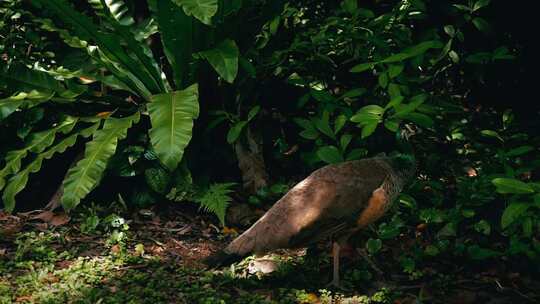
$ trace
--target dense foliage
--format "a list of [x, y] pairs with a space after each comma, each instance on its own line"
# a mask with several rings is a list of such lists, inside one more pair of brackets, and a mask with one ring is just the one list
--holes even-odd
[[[15, 0], [1, 2], [0, 83], [0, 188], [5, 211], [44, 206], [60, 186], [62, 206], [69, 211], [84, 199], [106, 203], [119, 199], [137, 207], [190, 200], [201, 204], [202, 209], [213, 211], [224, 225], [227, 205], [244, 201], [255, 206], [268, 205], [299, 177], [324, 164], [363, 158], [396, 149], [392, 136], [404, 122], [414, 124], [422, 130], [414, 141], [419, 167], [418, 177], [400, 198], [393, 212], [367, 232], [367, 248], [370, 254], [392, 254], [383, 244], [393, 244], [405, 236], [414, 236], [412, 242], [401, 243], [399, 259], [406, 273], [422, 277], [417, 264], [436, 257], [482, 260], [515, 257], [538, 261], [540, 256], [540, 150], [538, 106], [526, 107], [506, 97], [525, 93], [510, 93], [519, 81], [527, 82], [527, 41], [514, 29], [495, 19], [506, 9], [488, 0], [466, 1], [320, 1], [206, 0], [90, 1], [43, 0], [26, 2]], [[244, 186], [233, 200], [230, 181]]]

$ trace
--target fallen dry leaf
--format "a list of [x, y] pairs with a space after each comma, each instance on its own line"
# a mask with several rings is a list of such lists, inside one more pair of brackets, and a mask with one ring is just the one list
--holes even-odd
[[230, 235], [234, 236], [238, 235], [238, 231], [234, 228], [230, 228], [226, 226], [222, 228], [222, 234], [226, 235]]
[[116, 254], [117, 253], [121, 252], [120, 251], [120, 246], [118, 245], [114, 245], [111, 247], [111, 251]]

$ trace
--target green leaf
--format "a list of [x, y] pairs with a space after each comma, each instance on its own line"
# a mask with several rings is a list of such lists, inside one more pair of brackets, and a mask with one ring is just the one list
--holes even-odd
[[384, 121], [384, 125], [389, 131], [393, 132], [397, 132], [399, 128], [399, 124], [401, 121], [402, 120], [394, 119], [387, 119]]
[[97, 123], [89, 127], [67, 137], [37, 156], [31, 163], [27, 165], [25, 169], [19, 172], [9, 180], [5, 189], [2, 197], [6, 211], [12, 212], [15, 206], [15, 196], [25, 188], [30, 174], [37, 172], [41, 169], [42, 161], [51, 158], [56, 154], [62, 153], [66, 151], [66, 149], [74, 145], [77, 141], [77, 136], [88, 137], [99, 127], [99, 123]]
[[192, 136], [193, 120], [197, 118], [199, 114], [198, 93], [198, 85], [194, 84], [184, 90], [151, 96], [151, 101], [147, 106], [149, 113], [152, 127], [149, 132], [150, 140], [155, 151], [159, 158], [170, 171], [173, 171], [178, 165], [183, 156], [184, 150], [190, 141]]
[[500, 140], [501, 142], [505, 142], [504, 141], [500, 135], [495, 131], [491, 130], [482, 130], [480, 133], [485, 136], [490, 137], [496, 138]]
[[218, 0], [173, 0], [174, 3], [183, 8], [184, 12], [189, 16], [193, 16], [199, 20], [203, 23], [209, 25], [211, 24], [211, 19], [216, 13], [218, 9]]
[[380, 251], [382, 247], [382, 241], [379, 239], [374, 239], [370, 238], [366, 243], [366, 247], [368, 251], [370, 254], [374, 254]]
[[312, 129], [314, 130], [304, 130], [299, 133], [300, 136], [304, 138], [309, 140], [313, 140], [317, 138], [318, 138], [319, 134], [316, 130]]
[[375, 65], [375, 63], [369, 62], [367, 63], [359, 64], [355, 66], [350, 69], [350, 72], [354, 73], [358, 73], [363, 72], [369, 69], [373, 69]]
[[64, 192], [61, 199], [63, 207], [67, 210], [70, 210], [79, 204], [80, 200], [84, 198], [87, 194], [97, 186], [107, 165], [108, 160], [115, 152], [119, 140], [124, 138], [127, 134], [127, 130], [135, 123], [139, 120], [139, 112], [135, 114], [124, 118], [108, 118], [105, 122], [103, 128], [95, 132], [91, 141], [86, 144], [84, 156], [76, 165], [69, 169], [63, 182]]
[[201, 57], [206, 58], [220, 76], [228, 82], [232, 84], [236, 77], [238, 70], [238, 62], [239, 52], [238, 48], [233, 40], [227, 39], [221, 43], [213, 49], [205, 51], [199, 53]]
[[450, 50], [448, 54], [452, 61], [452, 62], [457, 63], [459, 62], [460, 58], [458, 54], [454, 50]]
[[334, 146], [324, 146], [320, 148], [319, 148], [316, 153], [319, 158], [320, 159], [328, 164], [339, 163], [344, 161], [343, 157], [338, 148]]
[[432, 118], [425, 114], [414, 112], [413, 113], [409, 113], [405, 115], [401, 115], [400, 117], [406, 120], [409, 120], [422, 127], [428, 128], [433, 126], [434, 122]]
[[[100, 54], [99, 56], [94, 55], [95, 58], [100, 57], [102, 64], [106, 65], [108, 69], [120, 79], [128, 79], [131, 87], [147, 99], [150, 95], [150, 92], [159, 92], [163, 91], [164, 86], [161, 74], [156, 68], [155, 62], [152, 62], [146, 53], [134, 43], [129, 43], [130, 49], [124, 48], [121, 42], [128, 38], [128, 43], [131, 37], [121, 37], [128, 32], [118, 34], [119, 27], [115, 27], [116, 32], [107, 32], [98, 26], [87, 16], [73, 9], [74, 8], [63, 0], [36, 0], [31, 3], [40, 4], [48, 8], [60, 19], [64, 22], [72, 26], [77, 36], [86, 41], [91, 41], [95, 43], [98, 48], [92, 52]], [[135, 45], [136, 49], [131, 49]]]
[[361, 138], [365, 138], [371, 136], [369, 135], [373, 134], [376, 129], [378, 125], [378, 122], [372, 122], [374, 123], [370, 123], [363, 126], [361, 133]]
[[259, 112], [260, 108], [261, 107], [257, 105], [250, 109], [250, 111], [249, 111], [247, 120], [248, 122], [252, 120]]
[[369, 105], [362, 107], [357, 113], [350, 118], [351, 121], [356, 123], [365, 124], [369, 124], [374, 122], [378, 122], [380, 121], [385, 110], [381, 107], [377, 105]]
[[48, 130], [43, 131], [30, 134], [25, 143], [25, 147], [21, 149], [7, 152], [5, 159], [5, 165], [0, 172], [0, 190], [5, 186], [5, 179], [8, 175], [17, 173], [21, 168], [21, 161], [27, 156], [29, 152], [40, 153], [53, 144], [58, 132], [67, 133], [71, 131], [77, 121], [77, 118], [67, 117], [55, 127]]
[[301, 118], [294, 118], [293, 121], [298, 125], [304, 129], [308, 130], [312, 130], [316, 131], [315, 127], [310, 120]]
[[227, 207], [231, 203], [232, 199], [229, 194], [233, 192], [230, 188], [236, 184], [234, 183], [221, 183], [219, 184], [214, 184], [212, 185], [200, 195], [195, 199], [201, 206], [200, 208], [208, 212], [214, 213], [219, 219], [221, 224], [225, 226], [225, 216]]
[[247, 122], [248, 121], [239, 121], [230, 128], [228, 133], [227, 136], [227, 142], [230, 144], [234, 143], [239, 137], [244, 127], [246, 126]]
[[432, 41], [426, 41], [418, 44], [414, 46], [408, 48], [404, 50], [400, 53], [390, 56], [379, 62], [382, 63], [388, 63], [401, 62], [407, 59], [420, 55], [433, 48], [440, 48], [444, 45], [439, 40], [434, 40]]
[[523, 155], [529, 152], [534, 150], [534, 147], [530, 146], [521, 146], [511, 150], [506, 153], [506, 156], [513, 157]]
[[472, 12], [473, 10], [473, 12], [478, 10], [490, 4], [490, 0], [478, 0], [473, 6]]
[[340, 139], [340, 146], [343, 152], [344, 151], [345, 151], [350, 143], [353, 137], [351, 134], [343, 134]]
[[522, 181], [510, 178], [496, 178], [491, 181], [496, 187], [497, 192], [505, 194], [506, 193], [521, 194], [534, 193], [534, 189], [530, 186]]
[[[5, 84], [11, 91], [18, 92], [22, 91], [26, 92], [35, 91], [42, 95], [50, 95], [57, 93], [62, 96], [63, 94], [71, 95], [61, 82], [55, 79], [45, 72], [27, 68], [21, 64], [14, 64], [6, 68], [0, 69], [0, 84]], [[1, 63], [0, 67], [2, 67]]]
[[454, 37], [456, 33], [455, 27], [452, 25], [446, 25], [445, 27], [444, 25], [444, 30], [446, 34], [447, 34], [451, 37]]
[[328, 111], [324, 111], [322, 117], [319, 119], [313, 119], [313, 122], [317, 129], [327, 136], [331, 138], [335, 139], [335, 135], [333, 130], [331, 129], [329, 119], [329, 113]]
[[29, 108], [37, 105], [43, 102], [50, 100], [55, 93], [49, 92], [41, 92], [33, 90], [27, 93], [23, 92], [18, 93], [6, 98], [0, 99], [0, 122], [18, 109], [22, 107]]
[[150, 7], [157, 22], [165, 55], [172, 69], [175, 83], [177, 88], [182, 89], [186, 87], [189, 83], [189, 64], [192, 60], [193, 46], [193, 35], [194, 35], [192, 18], [184, 13], [182, 9], [180, 9], [170, 0], [157, 0], [155, 6]]
[[256, 78], [256, 69], [254, 65], [247, 59], [242, 56], [240, 56], [239, 59], [239, 64], [242, 69], [247, 72], [248, 75], [252, 78]]
[[411, 98], [410, 102], [407, 104], [400, 105], [400, 106], [396, 112], [396, 116], [401, 118], [417, 109], [420, 105], [424, 103], [427, 98], [427, 94], [419, 94]]
[[490, 235], [491, 233], [491, 226], [488, 221], [484, 220], [481, 220], [474, 225], [474, 229], [478, 232], [479, 232], [485, 235]]
[[352, 89], [346, 92], [340, 97], [341, 99], [348, 98], [353, 98], [361, 96], [367, 92], [368, 91], [364, 88], [354, 88], [356, 89]]
[[342, 114], [342, 115], [337, 116], [334, 122], [334, 134], [336, 134], [343, 128], [347, 121], [347, 117], [346, 116]]
[[106, 11], [112, 18], [120, 24], [124, 26], [129, 26], [133, 25], [135, 21], [133, 19], [129, 13], [129, 10], [126, 4], [123, 0], [87, 0], [97, 12], [99, 15], [100, 11]]
[[347, 154], [346, 161], [359, 159], [365, 157], [368, 153], [368, 151], [366, 149], [362, 148], [355, 148], [357, 149], [353, 149]]
[[490, 26], [487, 21], [482, 18], [478, 17], [474, 17], [472, 21], [475, 27], [480, 31], [486, 33], [490, 32]]
[[518, 219], [520, 216], [526, 212], [529, 206], [528, 204], [522, 203], [511, 203], [505, 210], [501, 218], [501, 229], [505, 229]]
[[389, 79], [388, 77], [388, 73], [384, 72], [380, 74], [378, 78], [378, 83], [382, 88], [386, 88], [388, 84]]
[[385, 106], [384, 110], [390, 109], [391, 108], [395, 108], [399, 106], [402, 102], [404, 99], [404, 97], [400, 95], [398, 95], [394, 97], [390, 100], [390, 102]]
[[388, 70], [388, 74], [391, 79], [395, 78], [396, 77], [401, 74], [404, 68], [404, 65], [402, 64], [398, 64], [400, 65], [391, 65]]
[[345, 0], [341, 3], [341, 7], [346, 11], [349, 13], [354, 15], [354, 14], [358, 8], [358, 5], [357, 0]]

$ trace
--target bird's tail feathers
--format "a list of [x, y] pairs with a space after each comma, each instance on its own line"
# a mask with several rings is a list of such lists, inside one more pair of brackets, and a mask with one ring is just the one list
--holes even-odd
[[242, 260], [245, 256], [240, 255], [233, 253], [227, 253], [223, 250], [220, 250], [204, 259], [203, 262], [206, 265], [210, 268], [215, 268], [219, 267], [228, 266], [234, 263]]

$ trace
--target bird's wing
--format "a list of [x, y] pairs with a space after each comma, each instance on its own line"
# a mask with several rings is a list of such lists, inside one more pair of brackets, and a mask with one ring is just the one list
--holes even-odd
[[295, 247], [303, 247], [331, 234], [339, 233], [355, 226], [355, 222], [360, 214], [366, 209], [374, 191], [381, 185], [388, 173], [387, 169], [371, 159], [361, 161], [349, 162], [325, 167], [316, 171], [292, 189], [249, 229], [231, 243], [225, 250], [229, 253], [245, 254], [249, 252], [265, 252], [280, 248]]
[[385, 175], [383, 171], [378, 171], [377, 173], [367, 176], [349, 176], [349, 178], [337, 178], [339, 179], [325, 182], [331, 184], [326, 187], [333, 187], [335, 194], [332, 199], [324, 202], [321, 206], [321, 211], [317, 219], [310, 224], [305, 226], [297, 233], [290, 238], [289, 243], [289, 247], [304, 247], [332, 236], [340, 236], [346, 234], [357, 227], [362, 214], [366, 213], [378, 190], [384, 181]]

